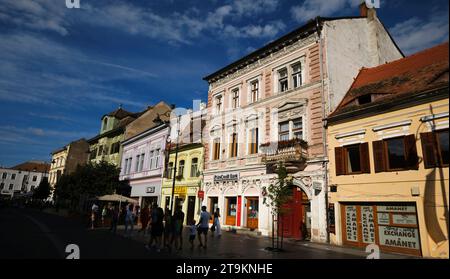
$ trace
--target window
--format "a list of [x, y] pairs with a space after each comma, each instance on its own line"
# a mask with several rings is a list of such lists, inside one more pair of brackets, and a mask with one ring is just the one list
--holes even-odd
[[278, 82], [279, 92], [284, 92], [288, 90], [288, 82], [287, 69], [283, 69], [279, 71], [278, 72]]
[[237, 133], [233, 133], [231, 136], [230, 151], [230, 155], [229, 153], [230, 158], [234, 158], [237, 157], [238, 151], [238, 142]]
[[293, 87], [296, 88], [301, 86], [302, 84], [302, 76], [301, 67], [301, 63], [297, 63], [293, 65], [292, 66], [292, 75]]
[[115, 142], [117, 143], [113, 143], [111, 146], [110, 154], [114, 154], [119, 153], [120, 147], [120, 142]]
[[7, 173], [3, 173], [2, 175], [2, 179], [6, 179], [7, 177]]
[[239, 107], [239, 89], [236, 89], [232, 91], [232, 108], [235, 109]]
[[90, 154], [90, 160], [92, 160], [96, 158], [97, 154], [97, 149], [93, 149]]
[[372, 99], [370, 94], [366, 94], [368, 95], [364, 95], [357, 98], [359, 106], [360, 105], [362, 105], [367, 104], [372, 102]]
[[142, 153], [140, 156], [139, 171], [142, 171], [143, 169], [144, 161], [145, 157], [145, 153]]
[[254, 128], [250, 130], [249, 137], [249, 154], [254, 154], [258, 153], [258, 128]]
[[149, 167], [150, 169], [154, 169], [154, 151], [150, 151], [149, 156]]
[[14, 185], [12, 184], [9, 185], [9, 190], [13, 190]]
[[252, 82], [251, 82], [250, 86], [251, 94], [251, 102], [253, 103], [258, 101], [259, 99], [259, 81], [257, 80]]
[[123, 173], [126, 174], [127, 174], [127, 168], [129, 159], [125, 159], [123, 169]]
[[155, 168], [158, 168], [159, 167], [160, 155], [160, 149], [156, 149], [155, 153], [154, 151], [155, 164]]
[[213, 160], [219, 160], [220, 158], [220, 138], [216, 138], [215, 140], [214, 138], [213, 147]]
[[34, 191], [35, 187], [36, 186], [31, 186], [30, 191]]
[[198, 177], [198, 158], [194, 158], [192, 159], [191, 168], [191, 177]]
[[298, 118], [298, 119], [293, 120], [293, 138], [298, 139], [303, 139], [303, 127], [302, 118]]
[[97, 157], [98, 156], [104, 155], [103, 154], [103, 146], [99, 146], [98, 151]]
[[215, 101], [216, 113], [218, 113], [222, 111], [222, 95], [219, 95], [215, 97]]
[[289, 140], [289, 121], [287, 121], [279, 123], [279, 141], [285, 141]]
[[136, 173], [139, 169], [140, 157], [140, 156], [141, 155], [137, 155], [136, 158], [135, 168], [134, 169]]
[[106, 117], [103, 122], [103, 130], [106, 130], [107, 128], [108, 120]]
[[344, 175], [355, 174], [370, 173], [370, 161], [369, 156], [368, 143], [363, 143], [361, 144], [356, 144], [343, 147], [339, 147], [335, 148], [335, 155], [336, 175]]
[[181, 160], [179, 163], [178, 171], [177, 176], [180, 177], [184, 177], [184, 170], [185, 164], [185, 160]]
[[421, 133], [421, 138], [423, 154], [425, 168], [445, 167], [449, 167], [449, 130], [448, 129], [427, 133]]
[[3, 190], [4, 189], [4, 185], [3, 181], [0, 185], [0, 190]]
[[376, 172], [391, 171], [397, 171], [414, 169], [418, 169], [418, 159], [416, 147], [416, 141], [414, 135], [409, 135], [407, 136], [382, 140], [373, 142], [374, 157], [375, 169]]
[[167, 177], [168, 179], [172, 179], [173, 176], [174, 164], [175, 163], [171, 162], [168, 164]]
[[32, 181], [35, 182], [37, 181], [37, 176], [35, 176], [37, 175], [33, 176]]
[[12, 174], [11, 176], [11, 180], [15, 180], [16, 176], [16, 174]]

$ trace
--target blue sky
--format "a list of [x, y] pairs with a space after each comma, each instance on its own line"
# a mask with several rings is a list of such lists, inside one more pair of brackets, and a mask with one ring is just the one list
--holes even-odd
[[[115, 109], [121, 104], [129, 111], [139, 111], [162, 100], [168, 103], [187, 108], [192, 106], [192, 99], [207, 99], [207, 84], [201, 78], [299, 26], [311, 18], [317, 16], [345, 16], [358, 15], [358, 0], [308, 0], [302, 1], [272, 0], [147, 0], [80, 0], [81, 9], [66, 9], [65, 0], [0, 0], [0, 137], [0, 166], [10, 166], [28, 160], [49, 160], [51, 151], [75, 139], [92, 137], [98, 132], [102, 115]], [[448, 40], [448, 0], [415, 1], [407, 0], [381, 1], [381, 8], [376, 12], [406, 55]]]

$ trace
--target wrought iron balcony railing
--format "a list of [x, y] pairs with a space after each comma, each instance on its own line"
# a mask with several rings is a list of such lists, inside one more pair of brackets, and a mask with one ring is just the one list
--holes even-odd
[[298, 139], [294, 139], [290, 140], [265, 143], [260, 146], [261, 150], [263, 154], [263, 161], [267, 163], [284, 162], [302, 162], [306, 161], [307, 157], [307, 144], [304, 140]]

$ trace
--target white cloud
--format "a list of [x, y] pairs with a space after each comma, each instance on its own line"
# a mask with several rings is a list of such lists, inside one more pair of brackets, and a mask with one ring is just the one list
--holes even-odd
[[276, 21], [262, 26], [260, 25], [250, 25], [242, 27], [236, 27], [229, 25], [224, 28], [224, 33], [226, 36], [238, 38], [271, 38], [277, 35], [281, 31], [285, 28], [285, 24], [280, 21]]
[[293, 6], [291, 10], [292, 17], [298, 22], [305, 22], [318, 16], [329, 16], [334, 14], [343, 9], [350, 7], [354, 8], [358, 6], [361, 1], [359, 0], [305, 0], [301, 5]]
[[411, 54], [420, 50], [431, 47], [444, 41], [448, 41], [449, 37], [449, 24], [448, 11], [443, 12], [432, 13], [427, 19], [420, 19], [416, 17], [407, 20], [403, 22], [398, 23], [389, 30], [402, 51], [406, 54]]
[[247, 0], [236, 0], [233, 2], [233, 6], [236, 12], [239, 16], [243, 15], [244, 16], [249, 16], [258, 14], [263, 13], [269, 13], [273, 12], [278, 8], [279, 4], [279, 0], [255, 0], [251, 1]]

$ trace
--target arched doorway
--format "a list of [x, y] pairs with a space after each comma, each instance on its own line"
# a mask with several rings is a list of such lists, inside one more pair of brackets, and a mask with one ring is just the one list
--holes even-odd
[[280, 226], [279, 229], [283, 231], [283, 236], [289, 238], [304, 240], [309, 240], [311, 235], [311, 210], [310, 201], [306, 193], [299, 187], [292, 185], [292, 194], [290, 200], [283, 208], [278, 225]]

